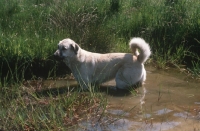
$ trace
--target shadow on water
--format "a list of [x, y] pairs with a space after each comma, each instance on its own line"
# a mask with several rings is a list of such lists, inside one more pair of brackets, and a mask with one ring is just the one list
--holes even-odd
[[39, 96], [47, 96], [51, 95], [52, 96], [56, 96], [67, 93], [68, 92], [80, 91], [79, 86], [78, 86], [76, 81], [72, 80], [45, 80], [44, 82], [43, 80], [41, 87], [42, 87], [41, 91], [40, 89], [36, 91], [36, 94]]
[[[53, 96], [57, 96], [61, 94], [64, 94], [68, 92], [78, 91], [79, 92], [88, 92], [88, 90], [82, 90], [81, 88], [75, 80], [63, 79], [61, 80], [49, 80], [39, 81], [41, 80], [35, 81], [29, 81], [29, 84], [24, 84], [26, 87], [31, 86], [38, 87], [38, 85], [43, 88], [36, 90], [36, 94], [39, 96], [49, 96], [51, 94]], [[95, 91], [99, 92], [104, 93], [111, 96], [120, 97], [131, 95], [131, 93], [129, 90], [117, 89], [114, 87], [116, 86], [108, 85], [103, 84], [105, 85], [101, 85], [98, 87], [96, 87]], [[111, 81], [112, 83], [113, 85], [113, 81]], [[135, 86], [134, 89], [136, 88]]]
[[[188, 79], [186, 75], [178, 71], [170, 69], [166, 71], [157, 70], [152, 67], [147, 67], [147, 80], [144, 86], [139, 88], [135, 89], [136, 93], [124, 90], [114, 90], [115, 83], [114, 81], [110, 81], [101, 85], [98, 91], [106, 95], [108, 102], [106, 113], [111, 115], [115, 120], [106, 125], [102, 127], [102, 123], [93, 123], [89, 121], [80, 123], [80, 125], [88, 130], [95, 130], [102, 131], [100, 130], [125, 131], [162, 131], [160, 130], [175, 131], [189, 130], [200, 131], [200, 83], [194, 80]], [[37, 92], [40, 96], [47, 96], [50, 94], [56, 95], [65, 93], [72, 90], [75, 91], [79, 90], [80, 88], [75, 80], [62, 80], [46, 80], [41, 83], [42, 88], [41, 90], [39, 85]], [[103, 121], [110, 121], [105, 117]]]

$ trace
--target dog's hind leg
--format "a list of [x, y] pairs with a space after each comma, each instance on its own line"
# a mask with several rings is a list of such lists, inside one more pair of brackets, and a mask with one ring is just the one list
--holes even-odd
[[143, 83], [143, 82], [146, 78], [146, 74], [145, 70], [144, 70], [141, 68], [133, 69], [135, 68], [121, 68], [117, 73], [115, 79], [116, 83], [116, 87], [120, 89], [126, 89], [134, 86], [138, 84], [136, 83]]
[[129, 81], [127, 81], [125, 77], [124, 77], [122, 73], [118, 72], [115, 78], [116, 84], [116, 88], [121, 89], [125, 89], [130, 86], [131, 86], [131, 82], [130, 84]]
[[119, 89], [126, 89], [129, 85], [125, 82], [119, 79], [116, 79], [116, 88]]

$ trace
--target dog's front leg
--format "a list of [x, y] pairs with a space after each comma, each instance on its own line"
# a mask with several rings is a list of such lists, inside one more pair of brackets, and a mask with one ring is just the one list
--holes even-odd
[[87, 82], [86, 84], [84, 81], [78, 81], [79, 84], [82, 90], [87, 90], [88, 88]]
[[80, 86], [83, 90], [87, 90], [90, 85], [90, 84], [87, 79], [82, 78], [84, 77], [78, 76], [76, 79]]

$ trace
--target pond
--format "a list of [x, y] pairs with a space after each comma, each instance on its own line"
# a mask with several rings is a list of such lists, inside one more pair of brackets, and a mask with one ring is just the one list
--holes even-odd
[[[147, 67], [147, 79], [144, 86], [137, 89], [137, 93], [126, 94], [121, 92], [115, 93], [114, 91], [106, 94], [108, 101], [107, 113], [117, 118], [112, 123], [108, 125], [106, 130], [119, 131], [125, 130], [134, 131], [159, 131], [164, 130], [168, 131], [187, 130], [193, 130], [195, 131], [200, 130], [200, 83], [187, 77], [186, 74], [180, 72], [173, 69], [169, 69], [166, 71], [156, 69], [152, 67]], [[60, 87], [68, 85], [76, 85], [77, 83], [73, 80], [58, 80], [55, 82], [55, 86]], [[87, 122], [83, 122], [82, 125], [87, 125], [88, 130], [104, 130], [100, 125], [92, 126]], [[113, 80], [103, 84], [101, 88], [115, 86], [115, 82]], [[46, 85], [52, 82], [50, 81], [46, 81]]]

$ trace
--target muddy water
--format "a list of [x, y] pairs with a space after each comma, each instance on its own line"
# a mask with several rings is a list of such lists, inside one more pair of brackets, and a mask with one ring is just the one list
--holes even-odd
[[[147, 70], [147, 80], [145, 85], [140, 90], [138, 96], [131, 95], [123, 97], [115, 97], [109, 96], [109, 103], [111, 110], [110, 112], [114, 114], [118, 111], [119, 115], [122, 111], [125, 112], [124, 117], [126, 125], [125, 123], [126, 129], [128, 125], [128, 130], [139, 131], [158, 131], [162, 130], [173, 131], [200, 131], [200, 83], [194, 81], [190, 81], [184, 74], [174, 70], [172, 71], [159, 71], [149, 67]], [[129, 110], [136, 105], [138, 106], [129, 112]]]
[[[113, 124], [107, 126], [109, 130], [116, 131], [126, 130], [133, 131], [189, 131], [200, 131], [200, 83], [194, 81], [190, 81], [184, 74], [174, 70], [162, 71], [157, 70], [151, 67], [147, 67], [147, 77], [146, 84], [138, 89], [138, 93], [136, 94], [112, 93], [107, 93], [108, 103], [108, 108], [107, 113], [115, 117], [120, 119], [115, 121]], [[56, 81], [56, 86], [66, 86], [66, 84], [76, 84], [76, 82], [71, 81]], [[105, 88], [107, 86], [115, 86], [115, 81], [111, 81], [103, 84], [102, 88]], [[97, 126], [95, 130], [102, 130], [102, 128]], [[93, 130], [92, 128], [88, 130]]]

